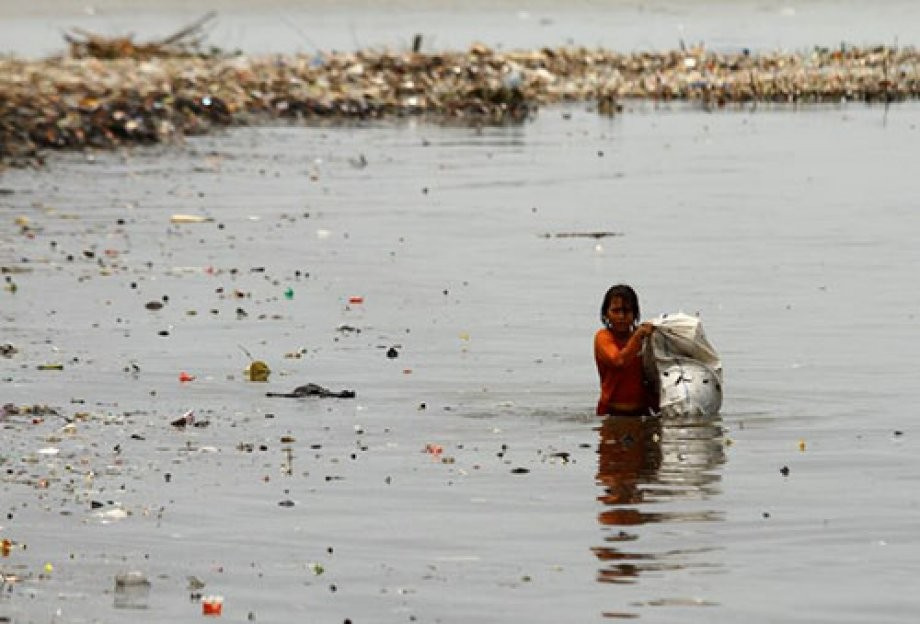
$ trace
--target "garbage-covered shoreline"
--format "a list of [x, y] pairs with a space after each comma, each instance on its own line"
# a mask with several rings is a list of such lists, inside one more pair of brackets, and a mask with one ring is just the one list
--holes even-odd
[[258, 123], [280, 119], [344, 121], [421, 116], [435, 121], [476, 125], [525, 122], [541, 106], [561, 102], [588, 102], [601, 114], [617, 114], [629, 100], [690, 101], [708, 107], [765, 102], [794, 104], [850, 101], [891, 102], [920, 96], [920, 54], [912, 47], [817, 48], [809, 53], [718, 53], [699, 47], [658, 52], [621, 53], [605, 49], [563, 48], [499, 52], [475, 43], [467, 51], [434, 53], [378, 51], [254, 57], [239, 55], [157, 55], [155, 50], [113, 58], [63, 56], [39, 60], [0, 58], [0, 162], [9, 165], [41, 164], [43, 150], [101, 148], [169, 141], [209, 131], [213, 127]]

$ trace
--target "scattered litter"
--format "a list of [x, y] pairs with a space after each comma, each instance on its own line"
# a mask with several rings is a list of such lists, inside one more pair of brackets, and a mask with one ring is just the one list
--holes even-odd
[[348, 297], [348, 303], [353, 305], [362, 304], [364, 303], [364, 296], [353, 295]]
[[188, 410], [179, 418], [171, 422], [171, 425], [174, 427], [182, 428], [195, 423], [194, 410]]
[[[0, 127], [19, 129], [0, 145], [0, 159], [22, 165], [41, 161], [40, 149], [112, 148], [124, 144], [168, 141], [238, 123], [257, 114], [268, 119], [361, 119], [423, 115], [472, 125], [523, 123], [541, 106], [562, 101], [592, 102], [598, 114], [613, 115], [622, 111], [621, 100], [692, 101], [711, 109], [733, 103], [764, 102], [798, 104], [847, 100], [884, 103], [917, 97], [920, 87], [915, 79], [920, 59], [912, 46], [817, 48], [803, 53], [777, 52], [753, 54], [746, 50], [721, 54], [701, 46], [657, 52], [624, 53], [579, 47], [498, 52], [478, 43], [466, 50], [407, 53], [371, 51], [319, 53], [312, 58], [294, 56], [234, 57], [218, 54], [172, 54], [175, 43], [134, 44], [129, 37], [106, 38], [75, 30], [83, 39], [68, 35], [74, 57], [26, 61], [13, 57], [0, 59], [0, 89], [13, 104], [0, 113]], [[173, 215], [174, 223], [198, 223], [212, 219], [196, 215]], [[351, 166], [365, 168], [368, 159], [360, 155]], [[319, 180], [319, 167], [311, 166], [310, 180]]]
[[307, 567], [314, 575], [318, 576], [324, 573], [324, 567], [320, 563], [316, 562], [308, 562]]
[[271, 372], [269, 366], [263, 361], [259, 360], [255, 360], [248, 365], [245, 371], [245, 375], [248, 380], [252, 382], [267, 382]]
[[271, 392], [267, 392], [265, 396], [272, 397], [299, 398], [311, 396], [338, 398], [356, 398], [356, 393], [351, 390], [343, 390], [336, 392], [313, 383], [309, 383], [304, 385], [296, 387], [292, 391], [285, 393]]
[[202, 614], [210, 616], [219, 616], [222, 614], [223, 600], [223, 596], [215, 596], [205, 596], [201, 598], [202, 610]]
[[623, 236], [623, 233], [610, 231], [589, 231], [585, 232], [558, 232], [553, 234], [549, 233], [544, 233], [543, 238], [549, 238], [553, 237], [558, 238], [588, 238], [599, 239], [607, 237], [612, 237]]
[[784, 476], [788, 476], [790, 474], [790, 470], [788, 466], [784, 466], [780, 469], [780, 473]]
[[170, 222], [174, 224], [195, 224], [212, 222], [215, 220], [211, 217], [198, 215], [182, 214], [175, 214], [170, 217]]
[[131, 586], [150, 586], [150, 582], [142, 572], [138, 571], [121, 572], [115, 576], [115, 588]]

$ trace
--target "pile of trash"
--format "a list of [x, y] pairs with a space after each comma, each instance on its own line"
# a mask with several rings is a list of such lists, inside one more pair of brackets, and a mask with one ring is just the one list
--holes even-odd
[[847, 100], [890, 102], [920, 96], [920, 54], [915, 49], [894, 47], [817, 49], [808, 54], [715, 53], [701, 46], [661, 52], [619, 53], [601, 49], [565, 48], [499, 52], [477, 43], [465, 51], [434, 53], [374, 51], [252, 57], [201, 51], [200, 21], [177, 34], [149, 44], [135, 44], [131, 38], [108, 39], [82, 31], [68, 36], [70, 55], [42, 60], [0, 58], [0, 163], [33, 164], [40, 161], [43, 149], [113, 148], [119, 145], [163, 142], [206, 132], [213, 127], [263, 122], [281, 118], [293, 120], [327, 119], [345, 121], [424, 115], [434, 120], [475, 125], [520, 123], [531, 117], [540, 106], [561, 102], [590, 102], [600, 114], [616, 114], [629, 99], [694, 101], [708, 107], [751, 102], [811, 103]]

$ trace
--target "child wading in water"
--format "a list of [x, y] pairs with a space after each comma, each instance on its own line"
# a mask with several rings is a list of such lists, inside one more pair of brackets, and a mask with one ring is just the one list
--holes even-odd
[[600, 379], [601, 392], [597, 407], [597, 415], [618, 414], [642, 414], [657, 407], [657, 402], [645, 381], [640, 354], [645, 338], [652, 334], [655, 328], [651, 323], [638, 324], [640, 313], [638, 298], [635, 292], [629, 285], [613, 285], [606, 293], [599, 312], [604, 327], [597, 332], [594, 339], [594, 355]]

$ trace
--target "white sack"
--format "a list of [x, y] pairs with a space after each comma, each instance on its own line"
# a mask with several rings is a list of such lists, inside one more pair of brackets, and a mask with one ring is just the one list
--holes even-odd
[[720, 357], [705, 335], [700, 318], [682, 313], [664, 315], [651, 321], [657, 329], [649, 338], [643, 353], [644, 364], [648, 377], [657, 384], [659, 399], [659, 410], [662, 416], [684, 415], [689, 416], [715, 416], [722, 404], [722, 366]]

